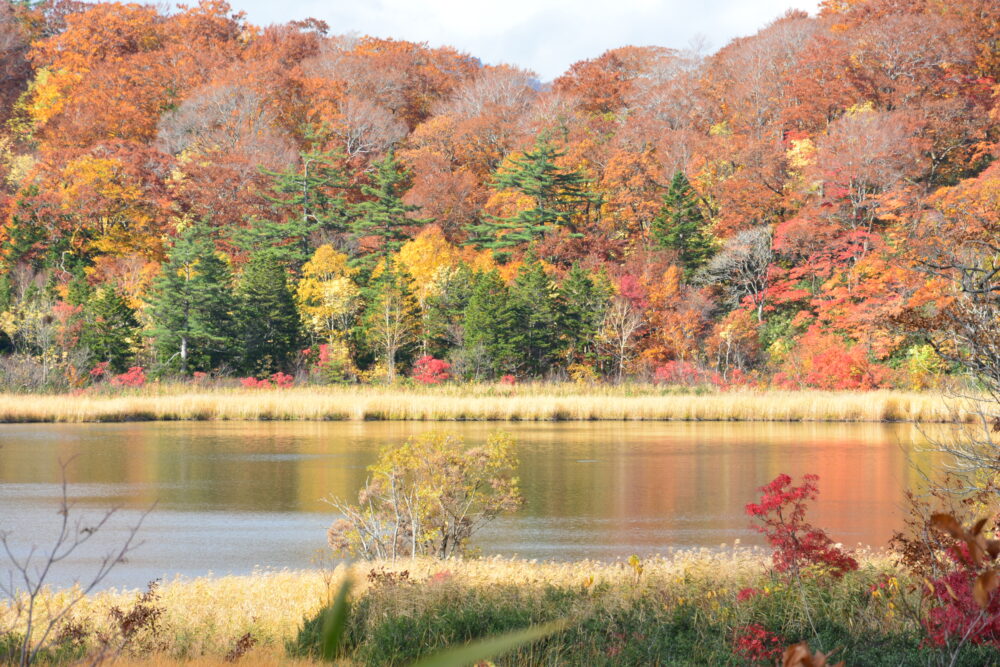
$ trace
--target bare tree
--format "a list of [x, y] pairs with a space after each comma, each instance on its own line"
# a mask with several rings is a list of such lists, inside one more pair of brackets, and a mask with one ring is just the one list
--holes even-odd
[[601, 331], [598, 337], [598, 345], [613, 358], [616, 366], [617, 381], [621, 382], [624, 374], [624, 370], [631, 358], [633, 350], [633, 343], [645, 324], [645, 320], [642, 310], [627, 297], [619, 295], [612, 299], [605, 313]]
[[726, 241], [722, 250], [714, 256], [696, 277], [698, 282], [723, 286], [730, 306], [738, 306], [747, 299], [755, 306], [758, 320], [762, 320], [768, 282], [768, 268], [773, 258], [772, 233], [768, 226], [761, 226], [740, 232]]
[[118, 508], [112, 508], [93, 518], [89, 518], [75, 511], [68, 494], [67, 468], [71, 460], [60, 462], [62, 484], [58, 514], [60, 518], [57, 534], [48, 547], [31, 546], [26, 554], [17, 554], [13, 544], [13, 533], [8, 530], [0, 530], [0, 544], [9, 566], [6, 576], [0, 578], [0, 591], [7, 600], [12, 614], [9, 618], [11, 627], [0, 629], [0, 635], [17, 636], [17, 662], [22, 667], [33, 664], [48, 649], [52, 648], [58, 641], [58, 634], [74, 607], [100, 586], [114, 568], [141, 544], [137, 537], [142, 524], [152, 508], [143, 512], [128, 530], [124, 540], [100, 559], [96, 568], [89, 576], [76, 580], [76, 585], [58, 602], [46, 599], [45, 590], [48, 586], [55, 567], [72, 556], [104, 529], [118, 512]]

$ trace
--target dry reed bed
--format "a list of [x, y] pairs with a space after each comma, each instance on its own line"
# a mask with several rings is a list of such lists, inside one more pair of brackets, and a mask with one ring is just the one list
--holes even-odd
[[[407, 570], [411, 581], [424, 583], [408, 589], [398, 604], [419, 606], [421, 596], [440, 597], [445, 586], [452, 590], [471, 587], [505, 587], [516, 581], [518, 590], [528, 592], [553, 587], [575, 589], [603, 585], [623, 602], [637, 594], [635, 571], [625, 562], [580, 561], [559, 563], [493, 557], [467, 561], [404, 560], [393, 563], [364, 563], [327, 570], [263, 572], [251, 575], [174, 580], [161, 585], [156, 605], [163, 609], [161, 638], [167, 641], [160, 659], [224, 656], [241, 636], [249, 632], [258, 642], [256, 651], [265, 662], [278, 657], [286, 641], [294, 637], [305, 618], [313, 615], [329, 601], [347, 574], [355, 584], [352, 595], [362, 595], [371, 584], [366, 575], [374, 570], [397, 572]], [[759, 583], [768, 569], [770, 558], [757, 548], [682, 551], [643, 560], [641, 589], [670, 591], [674, 597], [713, 596], [731, 597], [741, 588]], [[128, 610], [139, 591], [111, 591], [94, 594], [75, 607], [71, 617], [95, 632], [108, 629], [108, 609], [115, 606]], [[890, 572], [893, 568], [890, 558], [879, 552], [866, 550], [858, 553], [863, 568], [876, 572]], [[46, 592], [40, 608], [57, 609], [72, 591]], [[0, 627], [7, 625], [4, 616], [11, 610], [0, 605]]]
[[533, 388], [503, 392], [471, 387], [464, 394], [454, 389], [430, 390], [297, 388], [285, 390], [249, 391], [223, 389], [181, 392], [171, 388], [141, 391], [132, 394], [80, 396], [0, 394], [0, 423], [204, 420], [317, 420], [518, 421], [643, 421], [811, 421], [874, 422], [897, 421], [936, 423], [955, 420], [956, 409], [939, 395], [882, 391], [865, 393], [804, 391], [796, 392], [740, 392], [697, 394], [669, 394], [579, 389], [574, 393], [559, 385], [547, 390]]

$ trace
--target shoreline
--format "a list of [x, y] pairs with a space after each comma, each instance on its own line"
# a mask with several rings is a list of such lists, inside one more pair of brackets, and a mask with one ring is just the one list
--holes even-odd
[[248, 390], [224, 388], [204, 389], [181, 385], [169, 385], [114, 394], [79, 395], [63, 394], [0, 394], [0, 424], [189, 421], [395, 421], [572, 422], [605, 421], [925, 423], [951, 423], [970, 419], [971, 411], [937, 393], [889, 391], [858, 392], [794, 391], [749, 391], [701, 393], [673, 393], [650, 385], [590, 388], [573, 385], [526, 385], [512, 388], [493, 385], [461, 385], [433, 388], [312, 387], [268, 390]]

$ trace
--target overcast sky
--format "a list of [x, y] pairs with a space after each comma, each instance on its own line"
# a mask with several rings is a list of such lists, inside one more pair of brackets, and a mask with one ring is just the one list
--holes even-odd
[[734, 37], [752, 34], [790, 8], [800, 8], [815, 14], [818, 4], [817, 0], [283, 0], [230, 0], [234, 8], [246, 11], [250, 22], [261, 25], [311, 17], [327, 21], [333, 35], [350, 32], [429, 43], [433, 46], [451, 45], [490, 64], [510, 63], [536, 71], [543, 81], [552, 80], [575, 61], [596, 57], [608, 49], [626, 45], [653, 45], [687, 49], [694, 38], [704, 38], [710, 52], [718, 49]]

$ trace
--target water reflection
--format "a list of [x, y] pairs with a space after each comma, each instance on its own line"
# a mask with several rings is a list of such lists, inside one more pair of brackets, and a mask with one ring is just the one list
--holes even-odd
[[70, 468], [73, 498], [83, 507], [101, 508], [116, 503], [133, 511], [158, 503], [143, 532], [148, 544], [114, 581], [136, 585], [162, 573], [246, 572], [257, 566], [303, 568], [323, 545], [324, 529], [330, 519], [323, 497], [332, 494], [353, 498], [381, 447], [420, 432], [444, 428], [477, 442], [501, 427], [519, 440], [524, 508], [518, 515], [497, 522], [479, 542], [485, 552], [544, 558], [611, 557], [660, 552], [672, 547], [715, 546], [740, 538], [745, 544], [759, 541], [748, 528], [742, 506], [755, 498], [755, 489], [780, 474], [819, 473], [821, 496], [811, 520], [845, 543], [884, 544], [899, 523], [903, 492], [921, 482], [916, 467], [927, 467], [930, 455], [913, 446], [924, 438], [910, 425], [663, 423], [454, 424], [353, 422], [349, 423], [196, 423], [0, 426], [0, 527], [12, 530], [25, 543], [41, 539], [52, 525], [62, 461], [75, 456]]

